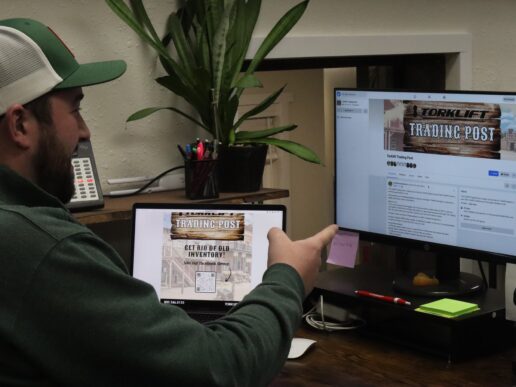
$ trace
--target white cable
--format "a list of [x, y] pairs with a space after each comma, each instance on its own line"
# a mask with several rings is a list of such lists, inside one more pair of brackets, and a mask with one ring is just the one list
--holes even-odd
[[328, 332], [344, 330], [351, 330], [356, 329], [364, 325], [365, 323], [363, 320], [354, 315], [349, 319], [345, 321], [339, 322], [326, 321], [324, 314], [324, 300], [321, 294], [319, 302], [320, 313], [314, 312], [317, 306], [315, 306], [303, 316], [305, 320], [305, 322], [314, 328], [319, 330], [323, 330]]

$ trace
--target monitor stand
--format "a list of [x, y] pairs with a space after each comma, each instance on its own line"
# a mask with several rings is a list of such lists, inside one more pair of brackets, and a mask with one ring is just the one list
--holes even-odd
[[475, 274], [465, 273], [460, 271], [460, 256], [454, 256], [437, 254], [435, 258], [435, 270], [430, 273], [425, 273], [431, 276], [435, 276], [439, 281], [439, 285], [419, 286], [414, 286], [413, 281], [414, 273], [403, 273], [393, 280], [393, 286], [395, 290], [401, 293], [418, 296], [439, 298], [446, 297], [457, 297], [480, 292], [485, 290], [484, 284], [481, 278]]
[[[319, 273], [313, 295], [309, 298], [316, 304], [322, 295], [325, 304], [333, 305], [345, 309], [352, 314], [358, 316], [366, 322], [364, 326], [354, 332], [358, 334], [381, 339], [437, 355], [447, 357], [449, 361], [469, 358], [503, 348], [508, 348], [513, 345], [514, 328], [512, 321], [505, 320], [505, 289], [490, 289], [465, 297], [466, 301], [478, 304], [481, 310], [455, 319], [444, 318], [414, 311], [421, 305], [432, 301], [432, 298], [420, 296], [403, 296], [398, 292], [393, 291], [392, 280], [395, 276], [395, 271], [389, 267], [365, 264], [353, 268], [337, 268]], [[396, 304], [369, 297], [362, 297], [355, 294], [356, 289], [366, 290], [379, 294], [402, 297], [411, 302], [410, 306]], [[313, 307], [310, 303], [306, 308]]]

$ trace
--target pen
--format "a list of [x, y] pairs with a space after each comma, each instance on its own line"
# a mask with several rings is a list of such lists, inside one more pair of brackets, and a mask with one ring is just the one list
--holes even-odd
[[190, 159], [191, 155], [191, 146], [190, 144], [186, 144], [185, 148], [185, 152], [187, 157], [185, 158]]
[[209, 159], [211, 155], [212, 150], [211, 149], [211, 143], [209, 139], [206, 139], [204, 142], [204, 152], [203, 159]]
[[184, 159], [187, 159], [187, 155], [186, 153], [181, 146], [181, 145], [178, 144], [177, 146], [180, 152]]
[[411, 305], [411, 303], [401, 298], [383, 295], [378, 294], [363, 290], [355, 290], [355, 294], [361, 296], [374, 298], [380, 300], [397, 304], [406, 305]]
[[203, 142], [198, 142], [197, 149], [197, 160], [202, 160], [204, 155], [204, 146]]

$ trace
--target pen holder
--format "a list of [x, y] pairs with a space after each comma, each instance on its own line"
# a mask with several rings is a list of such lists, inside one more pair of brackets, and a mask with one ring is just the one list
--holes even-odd
[[219, 197], [219, 193], [216, 169], [217, 169], [217, 160], [208, 159], [206, 160], [185, 160], [185, 188], [186, 196], [190, 199], [198, 199], [217, 198]]

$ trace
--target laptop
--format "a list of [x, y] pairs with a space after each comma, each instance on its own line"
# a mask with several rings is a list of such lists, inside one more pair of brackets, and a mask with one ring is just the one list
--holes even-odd
[[282, 205], [270, 205], [247, 204], [243, 205], [223, 204], [176, 204], [135, 203], [133, 207], [132, 258], [131, 275], [153, 286], [161, 302], [183, 308], [191, 317], [201, 322], [210, 321], [223, 315], [261, 282], [263, 274], [267, 267], [268, 245], [267, 234], [271, 227], [276, 227], [285, 230], [286, 208]]

